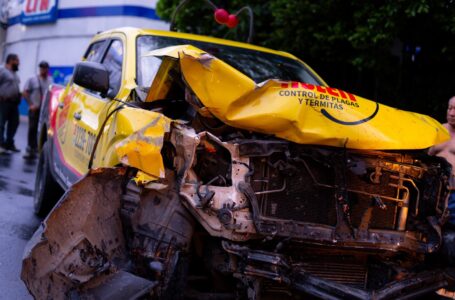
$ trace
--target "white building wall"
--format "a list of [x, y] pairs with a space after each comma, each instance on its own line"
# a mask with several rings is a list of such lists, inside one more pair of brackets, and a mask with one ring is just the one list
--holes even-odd
[[124, 5], [133, 5], [146, 7], [155, 8], [158, 0], [100, 0], [96, 1], [92, 0], [59, 0], [59, 7], [64, 8], [69, 8], [86, 7], [93, 6], [94, 3], [98, 6]]
[[[79, 61], [94, 34], [98, 32], [118, 27], [129, 26], [155, 29], [168, 30], [169, 25], [162, 21], [151, 18], [149, 14], [145, 16], [118, 15], [108, 16], [81, 16], [68, 18], [68, 9], [83, 15], [88, 10], [96, 8], [104, 9], [103, 14], [117, 7], [134, 6], [135, 12], [142, 9], [148, 12], [156, 7], [156, 0], [59, 0], [58, 9], [66, 13], [66, 17], [57, 19], [56, 23], [25, 25], [16, 22], [22, 11], [23, 0], [7, 0], [8, 4], [8, 17], [10, 21], [17, 20], [7, 28], [5, 38], [1, 48], [3, 52], [1, 58], [5, 58], [8, 53], [14, 53], [18, 54], [21, 62], [18, 74], [23, 85], [27, 78], [37, 73], [37, 64], [42, 60], [47, 60], [52, 67], [70, 67]], [[0, 31], [0, 43], [2, 42]]]

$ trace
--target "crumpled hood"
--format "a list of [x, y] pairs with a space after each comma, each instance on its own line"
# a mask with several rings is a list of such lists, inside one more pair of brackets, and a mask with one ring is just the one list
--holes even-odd
[[272, 135], [301, 144], [312, 144], [359, 149], [397, 150], [404, 149], [424, 149], [450, 139], [448, 132], [440, 123], [429, 116], [397, 109], [333, 88], [297, 82], [285, 82], [278, 80], [270, 80], [259, 84], [226, 63], [193, 46], [185, 45], [159, 49], [147, 55], [168, 56], [179, 60], [182, 74], [186, 82], [205, 107], [216, 117], [227, 124], [234, 127]]

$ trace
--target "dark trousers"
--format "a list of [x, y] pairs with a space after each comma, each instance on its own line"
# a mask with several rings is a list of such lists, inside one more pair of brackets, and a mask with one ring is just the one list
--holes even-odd
[[448, 201], [449, 217], [449, 223], [453, 225], [455, 225], [455, 191], [452, 190], [450, 193], [450, 196]]
[[29, 150], [36, 150], [37, 148], [37, 133], [39, 118], [40, 112], [39, 110], [33, 111], [29, 110], [29, 114], [28, 112], [29, 118], [28, 139], [28, 146]]
[[[14, 137], [16, 133], [19, 123], [19, 111], [17, 102], [9, 101], [2, 101], [0, 104], [0, 145], [5, 147], [9, 147], [14, 145]], [[6, 132], [6, 138], [5, 135], [5, 130]]]

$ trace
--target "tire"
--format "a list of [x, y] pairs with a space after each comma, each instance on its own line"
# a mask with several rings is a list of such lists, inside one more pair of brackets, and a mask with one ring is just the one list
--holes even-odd
[[63, 193], [62, 189], [52, 176], [50, 169], [48, 156], [49, 154], [49, 144], [47, 140], [43, 145], [42, 150], [40, 151], [37, 169], [35, 182], [34, 201], [34, 211], [37, 216], [41, 217], [45, 217], [50, 211], [57, 202]]

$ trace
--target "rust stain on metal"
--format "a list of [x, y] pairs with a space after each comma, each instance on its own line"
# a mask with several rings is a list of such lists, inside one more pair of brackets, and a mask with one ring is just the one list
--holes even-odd
[[[114, 260], [126, 260], [126, 252], [119, 212], [120, 205], [121, 185], [124, 169], [99, 169], [93, 171], [82, 180], [77, 183], [68, 191], [32, 238], [25, 251], [21, 276], [31, 293], [38, 299], [63, 299], [67, 297], [70, 290], [74, 288], [81, 288], [96, 277], [104, 277], [117, 271]], [[109, 239], [111, 241], [106, 244], [105, 239]]]

